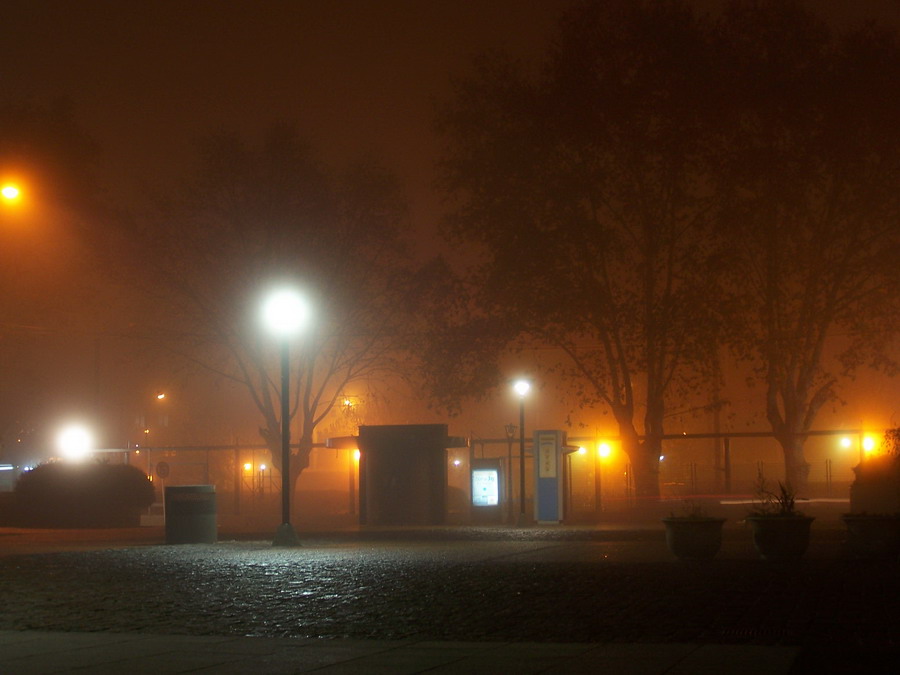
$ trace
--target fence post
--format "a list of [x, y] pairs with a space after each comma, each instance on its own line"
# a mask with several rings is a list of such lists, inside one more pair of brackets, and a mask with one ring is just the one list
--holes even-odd
[[732, 490], [731, 456], [730, 441], [730, 437], [724, 437], [724, 462], [725, 484], [725, 490], [726, 494], [730, 494]]

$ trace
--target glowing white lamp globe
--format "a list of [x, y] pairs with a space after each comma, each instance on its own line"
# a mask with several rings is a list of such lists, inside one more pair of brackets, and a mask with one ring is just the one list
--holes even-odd
[[517, 380], [513, 386], [514, 390], [519, 396], [524, 398], [529, 392], [531, 387], [530, 383], [526, 380]]
[[93, 448], [93, 439], [91, 434], [85, 427], [78, 425], [73, 425], [65, 428], [57, 435], [57, 446], [62, 456], [70, 460], [77, 461], [85, 459]]
[[267, 298], [263, 305], [262, 311], [264, 323], [273, 334], [285, 338], [294, 335], [302, 329], [307, 322], [310, 313], [308, 305], [302, 297], [294, 291], [289, 289], [284, 289], [275, 292]]

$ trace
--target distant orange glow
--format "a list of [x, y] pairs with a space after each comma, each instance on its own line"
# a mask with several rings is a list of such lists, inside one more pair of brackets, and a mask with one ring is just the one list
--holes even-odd
[[20, 198], [21, 194], [19, 187], [10, 183], [6, 183], [0, 190], [0, 194], [6, 201], [11, 202], [16, 201]]
[[875, 437], [870, 435], [866, 435], [863, 439], [863, 449], [867, 454], [873, 452], [877, 446], [877, 442]]

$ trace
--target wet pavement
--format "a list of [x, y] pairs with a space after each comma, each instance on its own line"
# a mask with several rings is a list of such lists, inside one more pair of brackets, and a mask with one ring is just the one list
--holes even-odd
[[[703, 563], [678, 562], [668, 553], [661, 528], [449, 528], [304, 534], [299, 549], [280, 549], [263, 540], [224, 540], [217, 544], [164, 546], [145, 531], [79, 544], [77, 538], [51, 553], [21, 532], [0, 530], [0, 630], [4, 636], [98, 633], [120, 636], [189, 636], [223, 640], [249, 637], [295, 645], [399, 645], [408, 652], [415, 645], [465, 645], [462, 651], [490, 649], [494, 659], [504, 645], [543, 645], [570, 659], [560, 672], [589, 672], [590, 659], [575, 667], [590, 645], [619, 645], [619, 652], [668, 649], [671, 658], [644, 672], [666, 672], [698, 648], [769, 648], [756, 654], [788, 656], [796, 672], [895, 672], [900, 664], [900, 565], [895, 561], [858, 561], [845, 555], [841, 528], [820, 524], [805, 559], [790, 565], [759, 561], [744, 527], [727, 525], [723, 547], [715, 560]], [[524, 663], [505, 672], [541, 672], [561, 665], [555, 660], [542, 671]], [[708, 672], [739, 672], [738, 663], [726, 660], [729, 669]], [[410, 673], [427, 668], [415, 660]], [[788, 672], [771, 667], [762, 672]]]

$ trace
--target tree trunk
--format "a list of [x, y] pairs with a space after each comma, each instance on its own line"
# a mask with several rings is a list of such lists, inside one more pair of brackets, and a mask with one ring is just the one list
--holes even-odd
[[301, 510], [298, 499], [296, 497], [296, 485], [300, 476], [309, 465], [310, 457], [313, 445], [311, 436], [305, 434], [299, 439], [297, 452], [291, 455], [290, 475], [292, 490], [292, 516], [296, 517]]
[[805, 436], [791, 434], [784, 436], [779, 436], [778, 440], [782, 447], [785, 464], [785, 481], [796, 491], [803, 491], [807, 489], [810, 469], [810, 465], [805, 459], [804, 452]]
[[659, 479], [659, 460], [661, 443], [658, 438], [646, 440], [638, 446], [635, 456], [632, 460], [635, 482], [635, 493], [639, 502], [645, 503], [658, 500], [660, 496]]
[[[303, 434], [299, 440], [297, 452], [291, 452], [289, 469], [290, 473], [291, 498], [291, 514], [293, 518], [299, 511], [296, 496], [296, 485], [302, 472], [308, 467], [313, 444], [311, 435]], [[281, 432], [279, 426], [275, 425], [276, 431], [273, 432], [271, 428], [259, 428], [260, 433], [270, 451], [272, 464], [279, 472], [283, 470], [282, 463]]]
[[654, 442], [649, 439], [643, 442], [639, 440], [633, 429], [622, 429], [620, 424], [620, 433], [623, 450], [630, 460], [636, 498], [640, 503], [658, 499], [660, 495], [659, 484], [659, 452], [660, 442], [658, 438]]

